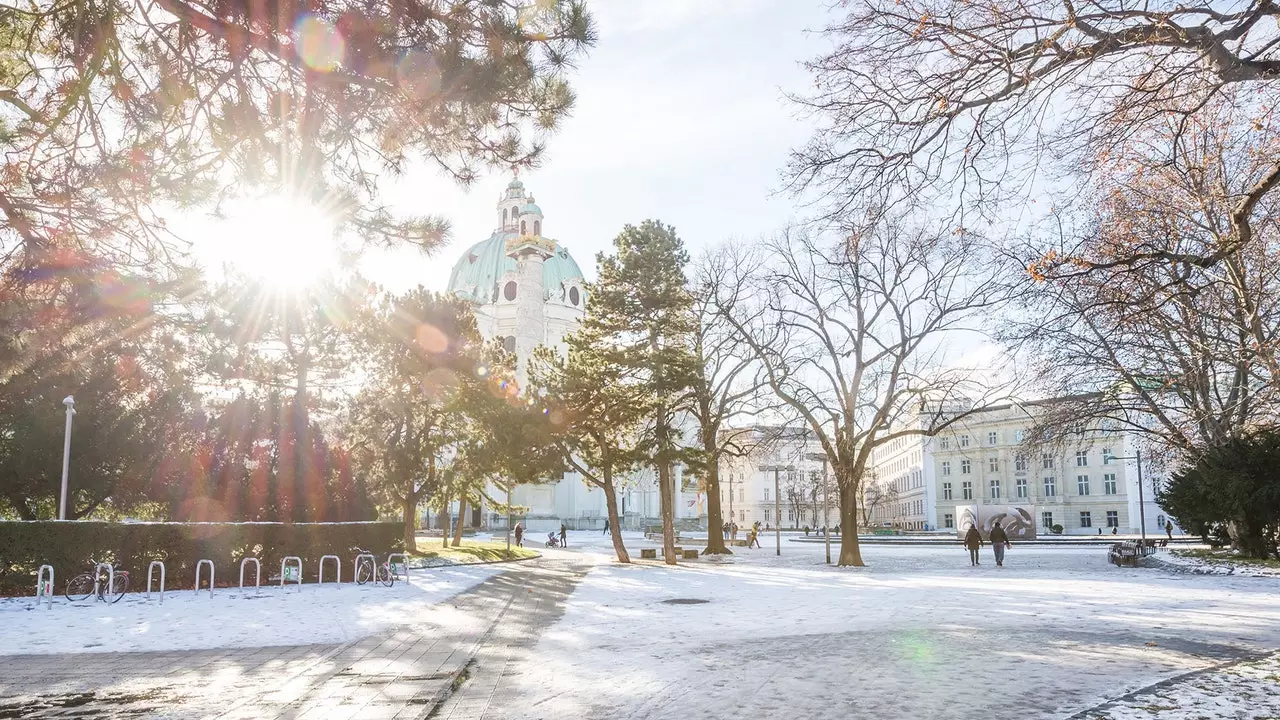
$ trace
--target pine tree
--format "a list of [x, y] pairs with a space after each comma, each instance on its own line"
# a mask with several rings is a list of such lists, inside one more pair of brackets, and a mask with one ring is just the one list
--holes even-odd
[[675, 505], [674, 466], [689, 454], [681, 445], [676, 418], [697, 375], [696, 359], [691, 350], [696, 324], [684, 271], [689, 258], [673, 227], [649, 219], [637, 226], [627, 225], [614, 241], [614, 255], [598, 254], [599, 276], [589, 290], [588, 301], [592, 310], [583, 321], [583, 331], [599, 339], [599, 362], [617, 368], [609, 372], [628, 378], [647, 399], [651, 409], [638, 449], [647, 464], [654, 466], [658, 478], [663, 525], [665, 562], [674, 564], [674, 511]]

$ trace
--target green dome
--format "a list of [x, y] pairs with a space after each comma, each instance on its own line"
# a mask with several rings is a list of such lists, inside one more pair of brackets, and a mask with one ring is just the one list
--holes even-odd
[[541, 215], [542, 213], [541, 209], [537, 204], [530, 202], [523, 206], [520, 210], [521, 214], [528, 213], [535, 213]]
[[[452, 271], [448, 286], [449, 291], [480, 304], [496, 303], [499, 294], [498, 282], [504, 273], [516, 271], [516, 261], [506, 255], [506, 239], [519, 236], [510, 232], [495, 232], [490, 238], [474, 245], [459, 258]], [[580, 281], [584, 278], [580, 268], [564, 247], [556, 243], [554, 255], [544, 261], [543, 270], [544, 291], [549, 295], [558, 294], [563, 285], [575, 280]]]

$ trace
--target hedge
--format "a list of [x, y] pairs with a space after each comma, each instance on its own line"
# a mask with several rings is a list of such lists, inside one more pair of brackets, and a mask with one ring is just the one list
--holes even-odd
[[[262, 583], [279, 574], [282, 557], [293, 555], [302, 558], [304, 582], [316, 581], [319, 559], [327, 553], [341, 557], [343, 581], [351, 581], [354, 572], [352, 546], [362, 547], [384, 560], [387, 553], [403, 551], [403, 524], [392, 522], [310, 523], [127, 523], [80, 521], [0, 521], [0, 595], [34, 594], [37, 570], [45, 563], [55, 567], [57, 594], [61, 594], [68, 579], [90, 569], [90, 558], [130, 571], [130, 591], [144, 591], [149, 563], [154, 559], [166, 562], [166, 589], [193, 588], [196, 563], [203, 558], [215, 562], [217, 586], [238, 586], [239, 564], [244, 557], [258, 557], [262, 566]], [[251, 582], [252, 567], [246, 569], [246, 582]], [[334, 577], [331, 562], [325, 579]]]

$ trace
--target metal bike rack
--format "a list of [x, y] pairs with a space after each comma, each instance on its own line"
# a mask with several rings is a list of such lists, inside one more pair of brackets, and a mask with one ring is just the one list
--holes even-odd
[[337, 569], [336, 585], [339, 589], [341, 586], [341, 561], [339, 557], [335, 555], [323, 555], [319, 562], [319, 573], [318, 584], [323, 584], [323, 573], [325, 566], [325, 561], [331, 559], [336, 563]]
[[197, 594], [200, 588], [201, 571], [204, 565], [208, 563], [209, 571], [209, 585], [208, 592], [211, 599], [214, 586], [215, 567], [213, 561], [208, 559], [202, 559], [197, 562], [195, 585], [195, 590]]
[[404, 580], [406, 583], [410, 583], [409, 568], [407, 561], [407, 557], [405, 553], [392, 553], [388, 555], [388, 562], [389, 570], [396, 578], [398, 575], [395, 571], [394, 559], [399, 557], [404, 568]]
[[[40, 565], [37, 583], [36, 594], [36, 608], [39, 605], [41, 600], [45, 600], [47, 609], [51, 609], [52, 600], [54, 593], [54, 568], [50, 565]], [[47, 569], [48, 581], [47, 587], [45, 583], [46, 568]]]
[[166, 569], [163, 561], [153, 560], [148, 567], [148, 573], [145, 598], [150, 600], [152, 582], [154, 569], [158, 566], [160, 570], [159, 587], [159, 604], [163, 604], [166, 574]]
[[377, 565], [376, 556], [370, 553], [361, 553], [356, 556], [354, 563], [353, 581], [358, 581], [358, 575], [361, 565], [362, 560], [366, 558], [372, 571], [373, 580], [376, 582], [377, 570]]
[[240, 565], [239, 582], [240, 588], [243, 592], [245, 584], [244, 579], [246, 564], [250, 562], [254, 562], [255, 572], [255, 594], [258, 594], [260, 590], [261, 570], [261, 565], [259, 559], [252, 557], [247, 557], [242, 560]]
[[302, 568], [302, 561], [300, 557], [294, 556], [288, 556], [282, 559], [281, 568], [281, 585], [282, 591], [285, 587], [285, 581], [286, 575], [285, 570], [287, 565], [292, 561], [295, 563], [298, 570], [297, 586], [299, 591], [301, 590], [302, 578], [303, 573]]
[[100, 562], [95, 565], [94, 574], [94, 596], [97, 597], [100, 590], [99, 572], [104, 566], [107, 570], [108, 578], [107, 594], [114, 586], [114, 569], [111, 563]]

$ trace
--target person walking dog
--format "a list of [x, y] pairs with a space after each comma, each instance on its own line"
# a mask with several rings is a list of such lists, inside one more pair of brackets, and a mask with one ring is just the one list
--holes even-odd
[[996, 562], [998, 567], [1002, 566], [1006, 548], [1011, 547], [1011, 544], [1005, 531], [1001, 526], [999, 521], [995, 521], [989, 537], [993, 550]]
[[979, 556], [979, 551], [982, 544], [981, 536], [976, 526], [971, 526], [965, 536], [963, 541], [965, 546], [969, 551], [971, 566], [980, 565]]

